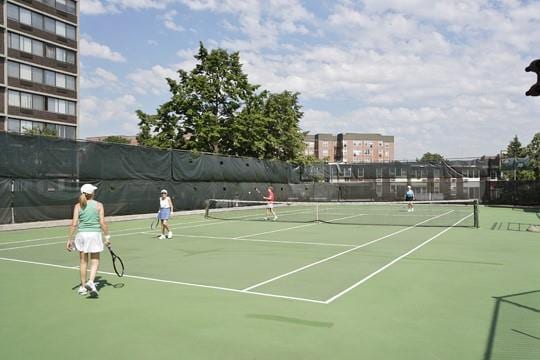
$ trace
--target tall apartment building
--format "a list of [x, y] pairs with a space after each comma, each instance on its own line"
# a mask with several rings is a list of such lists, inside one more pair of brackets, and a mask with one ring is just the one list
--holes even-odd
[[336, 161], [348, 163], [366, 163], [389, 162], [394, 160], [394, 136], [385, 136], [378, 134], [345, 133], [343, 134], [338, 134], [338, 145]]
[[79, 86], [78, 46], [79, 32], [79, 10], [80, 2], [75, 0], [0, 0], [0, 59], [1, 63], [0, 70], [0, 131], [23, 133], [31, 129], [45, 129], [55, 131], [58, 137], [73, 139], [77, 138]]
[[305, 155], [313, 155], [319, 159], [331, 162], [356, 163], [368, 163], [389, 162], [394, 160], [395, 149], [394, 146], [394, 136], [386, 136], [378, 134], [348, 133], [341, 133], [336, 136], [332, 134], [325, 134], [305, 135], [304, 140], [306, 147], [304, 151]]

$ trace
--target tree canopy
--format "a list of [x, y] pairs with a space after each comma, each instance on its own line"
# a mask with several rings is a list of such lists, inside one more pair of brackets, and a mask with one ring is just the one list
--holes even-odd
[[192, 71], [178, 70], [179, 79], [166, 78], [172, 98], [157, 108], [156, 114], [148, 114], [138, 110], [140, 132], [137, 138], [140, 144], [148, 146], [188, 150], [289, 161], [299, 161], [302, 157], [304, 144], [299, 122], [303, 115], [298, 100], [298, 93], [286, 91], [275, 94], [265, 90], [260, 90], [258, 85], [251, 84], [243, 71], [238, 52], [229, 53], [223, 49], [215, 49], [208, 51], [201, 42], [195, 58], [197, 62]]
[[437, 153], [433, 153], [427, 152], [423, 154], [423, 156], [418, 160], [421, 162], [428, 162], [439, 163], [444, 161], [445, 160], [443, 156]]
[[503, 161], [503, 174], [506, 179], [529, 180], [540, 179], [540, 133], [536, 133], [531, 141], [527, 146], [523, 147], [516, 134], [507, 147], [506, 155]]
[[39, 127], [35, 128], [24, 128], [23, 130], [23, 134], [28, 135], [46, 136], [53, 137], [58, 137], [58, 134], [56, 130], [52, 128], [48, 127]]
[[131, 142], [127, 139], [125, 137], [112, 135], [113, 136], [109, 136], [103, 139], [103, 142], [109, 143], [128, 144]]

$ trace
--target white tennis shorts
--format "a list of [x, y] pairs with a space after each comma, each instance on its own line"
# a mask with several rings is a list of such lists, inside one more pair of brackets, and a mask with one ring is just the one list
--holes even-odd
[[75, 247], [78, 251], [85, 253], [98, 253], [103, 251], [104, 249], [101, 232], [79, 232], [76, 236], [74, 241]]
[[266, 207], [268, 208], [266, 209], [273, 209], [274, 208], [274, 204], [272, 203], [267, 203]]

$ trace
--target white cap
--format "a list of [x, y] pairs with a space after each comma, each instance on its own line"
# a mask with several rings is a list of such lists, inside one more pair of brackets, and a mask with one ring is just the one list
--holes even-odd
[[409, 184], [408, 189], [411, 189], [411, 186]]
[[166, 189], [163, 189], [163, 191], [162, 189], [160, 193], [166, 193], [167, 194], [168, 193]]
[[84, 184], [81, 188], [81, 193], [89, 194], [93, 194], [96, 189], [98, 188], [91, 184]]

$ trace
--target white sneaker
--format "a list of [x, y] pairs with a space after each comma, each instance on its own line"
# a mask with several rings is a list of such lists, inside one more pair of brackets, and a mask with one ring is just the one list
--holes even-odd
[[170, 239], [172, 238], [172, 233], [170, 230], [167, 235], [167, 238]]
[[158, 239], [165, 239], [165, 235], [163, 234], [159, 236]]
[[87, 289], [83, 286], [80, 286], [78, 290], [78, 295], [84, 296], [88, 294], [88, 293]]
[[95, 285], [92, 281], [88, 281], [85, 285], [85, 288], [89, 291], [91, 296], [93, 296], [97, 297], [99, 293]]
[[274, 216], [273, 221], [275, 221], [279, 218], [277, 216]]

